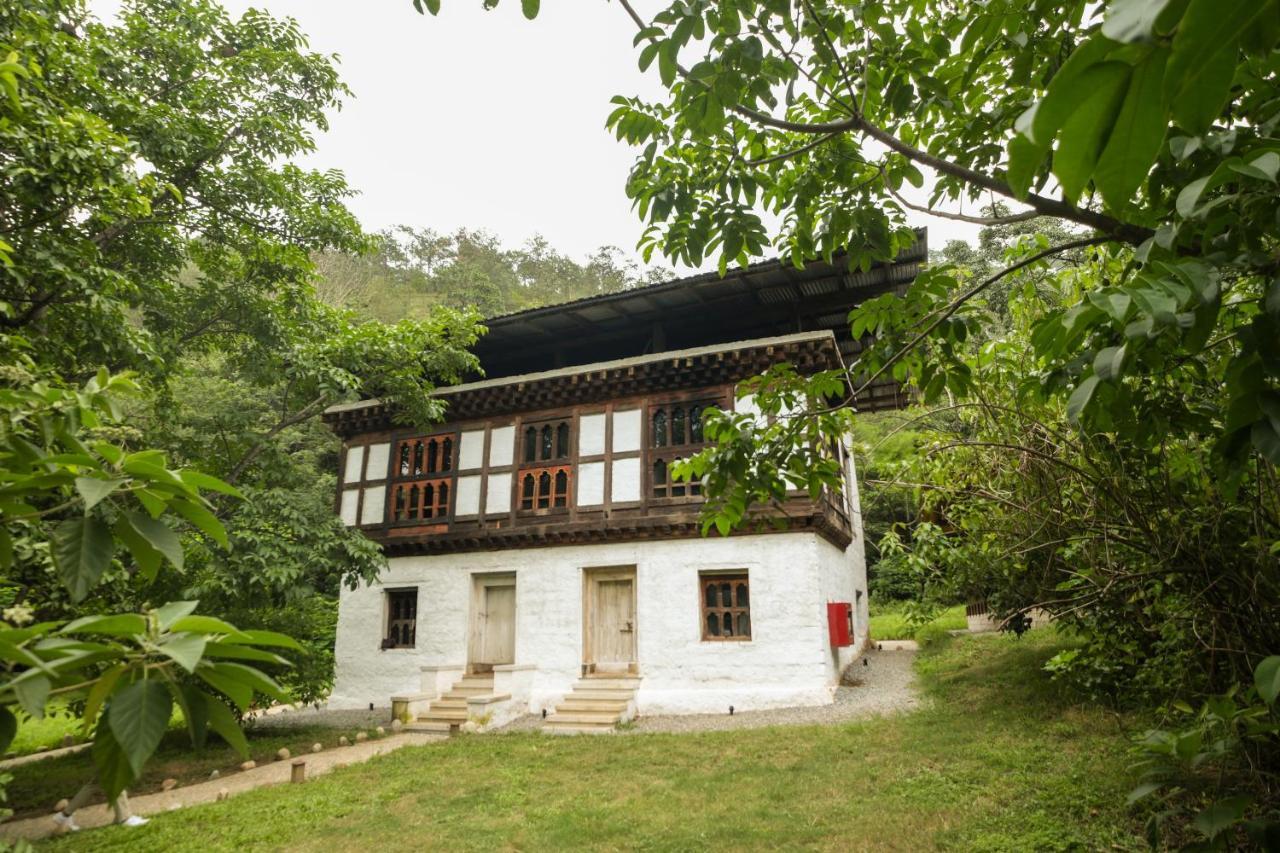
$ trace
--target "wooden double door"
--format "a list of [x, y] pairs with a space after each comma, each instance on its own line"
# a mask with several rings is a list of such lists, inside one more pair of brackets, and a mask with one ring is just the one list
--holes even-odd
[[584, 573], [584, 672], [599, 674], [636, 671], [637, 667], [636, 640], [636, 584], [634, 567], [587, 569]]
[[474, 583], [469, 652], [469, 669], [473, 672], [490, 672], [497, 665], [514, 663], [514, 654], [516, 623], [516, 587], [514, 575], [476, 576]]

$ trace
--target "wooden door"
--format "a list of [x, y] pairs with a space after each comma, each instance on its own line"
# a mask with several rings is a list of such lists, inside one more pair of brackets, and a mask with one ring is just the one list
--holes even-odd
[[634, 576], [622, 577], [606, 575], [593, 578], [591, 601], [589, 662], [596, 671], [614, 671], [631, 669], [636, 661], [635, 588]]
[[486, 585], [482, 587], [482, 599], [479, 614], [479, 646], [476, 664], [478, 669], [489, 669], [498, 664], [509, 664], [514, 662], [515, 619], [515, 585]]

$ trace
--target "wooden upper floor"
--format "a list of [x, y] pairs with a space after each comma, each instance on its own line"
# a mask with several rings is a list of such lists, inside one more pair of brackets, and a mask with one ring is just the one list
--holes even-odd
[[[699, 535], [700, 484], [674, 481], [669, 472], [672, 463], [705, 447], [702, 416], [708, 408], [751, 409], [751, 400], [734, 400], [736, 383], [784, 360], [805, 373], [841, 366], [836, 342], [830, 332], [815, 332], [672, 352], [460, 385], [437, 392], [449, 402], [450, 421], [428, 431], [397, 427], [390, 409], [376, 400], [333, 407], [324, 417], [344, 441], [335, 508], [347, 524], [359, 527], [393, 555]], [[840, 495], [825, 495], [816, 502], [799, 491], [786, 501], [787, 529], [813, 529], [843, 549], [850, 541], [849, 511]]]

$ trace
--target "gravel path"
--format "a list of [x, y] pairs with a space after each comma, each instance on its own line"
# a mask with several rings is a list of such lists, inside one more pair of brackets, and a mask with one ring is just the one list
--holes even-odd
[[274, 709], [270, 712], [256, 716], [247, 726], [254, 729], [295, 728], [313, 726], [341, 729], [372, 729], [377, 726], [389, 727], [392, 719], [390, 706], [377, 708], [371, 711], [366, 709], [344, 710], [333, 710], [322, 707], [318, 710], [312, 706], [304, 706], [300, 708]]
[[[855, 686], [840, 686], [831, 705], [793, 707], [726, 714], [664, 715], [640, 717], [634, 724], [619, 730], [620, 734], [655, 732], [690, 732], [755, 728], [778, 725], [804, 725], [829, 724], [910, 710], [918, 706], [920, 699], [914, 685], [913, 663], [916, 652], [904, 649], [878, 651], [873, 649], [866, 653], [868, 666], [856, 665], [848, 674], [860, 682]], [[539, 716], [526, 715], [498, 730], [503, 733], [536, 730], [543, 722]]]

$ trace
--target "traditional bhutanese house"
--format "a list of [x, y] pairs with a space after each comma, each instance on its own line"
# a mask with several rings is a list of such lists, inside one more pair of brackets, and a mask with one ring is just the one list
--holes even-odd
[[[862, 345], [850, 337], [847, 312], [866, 298], [907, 287], [926, 257], [924, 233], [915, 247], [892, 263], [851, 273], [845, 264], [814, 263], [801, 270], [772, 260], [721, 276], [701, 275], [492, 319], [477, 350], [486, 378], [438, 391], [448, 404], [448, 420], [426, 433], [398, 428], [388, 407], [375, 400], [334, 406], [325, 418], [344, 443], [336, 508], [343, 519], [383, 546], [390, 565], [377, 582], [341, 592], [332, 707], [392, 706], [431, 728], [475, 722], [494, 726], [522, 713], [546, 712], [549, 729], [602, 730], [637, 714], [729, 711], [831, 702], [842, 672], [867, 638], [866, 577], [856, 478], [846, 447], [834, 448], [845, 469], [846, 489], [813, 500], [803, 491], [788, 498], [784, 529], [749, 528], [725, 537], [699, 535], [700, 485], [673, 481], [669, 466], [704, 446], [701, 413], [711, 407], [752, 411], [751, 398], [736, 399], [736, 384], [784, 361], [803, 373], [840, 368]], [[860, 411], [898, 407], [901, 389], [884, 382], [859, 399]]]

